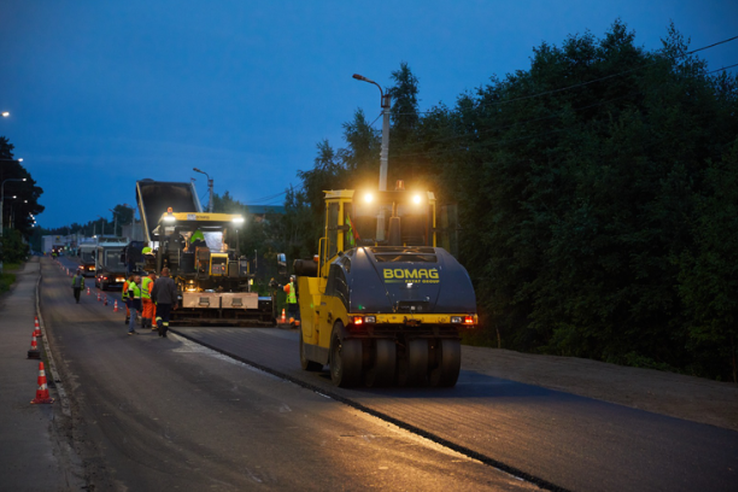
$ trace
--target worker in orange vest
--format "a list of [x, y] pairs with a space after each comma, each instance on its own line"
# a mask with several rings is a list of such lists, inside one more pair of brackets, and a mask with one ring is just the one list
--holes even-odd
[[152, 323], [155, 318], [156, 312], [156, 306], [151, 298], [151, 294], [156, 276], [152, 270], [148, 276], [143, 278], [141, 284], [142, 314], [142, 328], [151, 328], [152, 330], [156, 329]]

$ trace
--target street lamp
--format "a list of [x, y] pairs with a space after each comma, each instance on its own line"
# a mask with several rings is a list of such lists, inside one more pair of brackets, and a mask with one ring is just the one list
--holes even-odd
[[207, 173], [197, 168], [193, 168], [193, 171], [206, 175], [208, 181], [209, 193], [209, 197], [208, 212], [212, 213], [213, 211], [213, 181]]
[[367, 82], [375, 85], [379, 88], [381, 99], [381, 105], [383, 117], [383, 121], [382, 138], [380, 158], [380, 168], [379, 191], [387, 191], [388, 154], [389, 142], [390, 112], [390, 96], [385, 94], [379, 84], [359, 74], [354, 74], [353, 78], [358, 80]]
[[2, 117], [9, 117], [10, 115], [11, 114], [7, 111], [5, 111], [1, 113]]
[[[24, 178], [8, 178], [3, 181], [0, 185], [0, 241], [3, 241], [3, 213], [3, 206], [5, 197], [4, 194], [4, 187], [7, 182], [15, 181], [18, 182], [24, 182], [28, 179]], [[3, 263], [4, 251], [2, 252], [3, 256], [0, 259], [0, 275], [3, 271]]]

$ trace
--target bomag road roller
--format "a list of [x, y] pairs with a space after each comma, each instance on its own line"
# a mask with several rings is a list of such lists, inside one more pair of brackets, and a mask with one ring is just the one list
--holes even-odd
[[341, 387], [364, 385], [371, 387], [393, 385], [450, 387], [455, 385], [460, 371], [460, 329], [476, 326], [478, 321], [475, 293], [467, 271], [450, 253], [436, 245], [436, 205], [433, 192], [406, 192], [401, 185], [397, 190], [366, 193], [353, 190], [325, 191], [326, 211], [324, 235], [319, 242], [319, 254], [312, 259], [294, 261], [301, 321], [299, 350], [302, 368], [309, 371], [319, 371], [328, 363], [332, 382]]

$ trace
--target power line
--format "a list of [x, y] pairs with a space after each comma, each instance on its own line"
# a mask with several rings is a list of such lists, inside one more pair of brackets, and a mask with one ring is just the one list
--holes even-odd
[[258, 202], [269, 202], [274, 200], [284, 195], [286, 195], [287, 191], [285, 189], [285, 191], [275, 194], [262, 197], [255, 199], [252, 201], [252, 205], [263, 204]]
[[686, 54], [691, 54], [708, 49], [712, 48], [725, 43], [738, 39], [738, 36], [734, 36], [725, 40], [717, 42], [711, 45], [696, 49], [689, 52]]
[[738, 66], [738, 63], [735, 64], [726, 66], [725, 66], [719, 69], [708, 72], [708, 75], [711, 74], [729, 69]]

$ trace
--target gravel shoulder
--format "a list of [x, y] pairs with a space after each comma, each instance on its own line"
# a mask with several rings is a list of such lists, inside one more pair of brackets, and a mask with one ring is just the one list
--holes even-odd
[[647, 369], [620, 366], [591, 360], [568, 357], [526, 354], [502, 349], [462, 346], [462, 369], [476, 372], [490, 376], [543, 387], [687, 420], [738, 431], [738, 385], [707, 380], [695, 377]]

